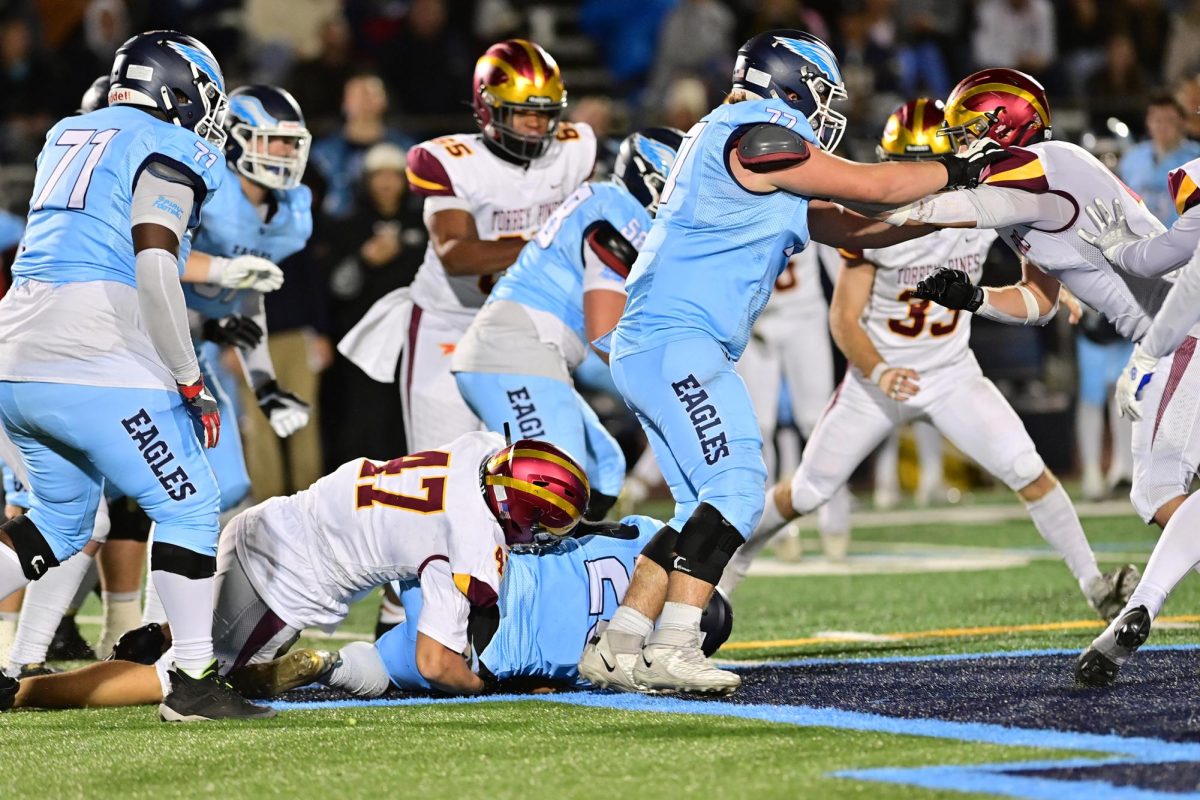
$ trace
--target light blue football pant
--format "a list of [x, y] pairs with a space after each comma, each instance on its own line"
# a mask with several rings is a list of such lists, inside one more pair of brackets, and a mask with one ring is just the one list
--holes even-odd
[[375, 646], [393, 684], [402, 689], [431, 689], [430, 684], [417, 669], [415, 653], [419, 619], [423, 601], [419, 583], [414, 580], [393, 583], [404, 607], [406, 617], [405, 622], [395, 626], [376, 641]]
[[225, 390], [213, 360], [216, 350], [210, 351], [207, 346], [197, 351], [198, 360], [205, 384], [218, 403], [221, 421], [220, 439], [217, 447], [207, 450], [205, 454], [215, 475], [220, 492], [220, 510], [224, 512], [236, 506], [250, 493], [251, 485], [247, 470], [239, 428], [237, 409], [230, 396]]
[[642, 425], [677, 507], [669, 524], [679, 532], [700, 502], [714, 506], [745, 539], [753, 532], [763, 511], [767, 473], [762, 456], [762, 440], [746, 385], [718, 343], [707, 336], [671, 341], [659, 346], [623, 355], [618, 344], [611, 365], [616, 385]]
[[176, 545], [204, 555], [215, 556], [217, 547], [219, 494], [215, 478], [179, 393], [166, 390], [45, 383], [0, 381], [0, 421], [21, 453], [29, 476], [29, 515], [60, 562], [82, 549], [92, 535], [95, 514], [106, 480], [122, 494], [133, 498], [156, 524], [155, 540]]
[[625, 477], [625, 458], [617, 442], [603, 426], [595, 412], [571, 385], [555, 379], [539, 376], [469, 372], [457, 372], [455, 376], [461, 394], [470, 408], [491, 430], [502, 433], [505, 422], [509, 423], [513, 438], [531, 438], [549, 441], [567, 452], [584, 466], [593, 490], [614, 497], [619, 494]]
[[1115, 384], [1119, 378], [1132, 352], [1134, 346], [1132, 342], [1121, 340], [1101, 344], [1091, 341], [1081, 334], [1076, 337], [1080, 401], [1089, 405], [1102, 407], [1106, 404], [1109, 387]]

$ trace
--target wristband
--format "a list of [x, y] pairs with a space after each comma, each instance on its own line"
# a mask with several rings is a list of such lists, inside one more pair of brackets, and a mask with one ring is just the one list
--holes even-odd
[[892, 367], [885, 362], [881, 361], [873, 368], [869, 376], [872, 383], [878, 385], [884, 373]]

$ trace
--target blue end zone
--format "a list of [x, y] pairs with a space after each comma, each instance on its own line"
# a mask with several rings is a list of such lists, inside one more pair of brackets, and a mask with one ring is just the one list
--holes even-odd
[[775, 723], [928, 737], [980, 743], [1097, 753], [1096, 758], [995, 764], [849, 770], [836, 775], [851, 779], [1029, 798], [1177, 798], [1200, 788], [1200, 714], [1196, 714], [1198, 647], [1144, 647], [1111, 690], [1074, 687], [1070, 671], [1077, 651], [1049, 650], [946, 656], [838, 660], [820, 659], [741, 669], [743, 688], [729, 700], [711, 700], [588, 692], [553, 695], [494, 695], [476, 698], [399, 697], [374, 701], [344, 700], [276, 703], [274, 707], [287, 710], [510, 701], [537, 701], [632, 711], [738, 717]]

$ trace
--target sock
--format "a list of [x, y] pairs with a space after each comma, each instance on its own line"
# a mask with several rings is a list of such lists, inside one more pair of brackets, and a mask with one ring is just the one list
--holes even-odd
[[[375, 646], [366, 642], [356, 642], [346, 646], [340, 650], [338, 663], [322, 681], [325, 685], [345, 691], [360, 697], [378, 697], [386, 692], [391, 683], [388, 670]], [[418, 675], [407, 676], [411, 682], [428, 687], [428, 683]]]
[[181, 575], [160, 570], [151, 571], [151, 577], [171, 627], [175, 667], [198, 679], [213, 662], [212, 626], [213, 618], [213, 577], [190, 579]]
[[401, 604], [394, 603], [384, 594], [380, 607], [378, 621], [382, 623], [396, 625], [400, 624], [406, 621], [406, 613], [404, 608]]
[[1081, 466], [1084, 472], [1101, 473], [1101, 453], [1103, 438], [1104, 421], [1103, 408], [1081, 402], [1077, 408], [1076, 417], [1076, 427]]
[[26, 586], [29, 582], [24, 573], [18, 557], [13, 549], [0, 544], [0, 597], [5, 597]]
[[661, 644], [673, 646], [699, 646], [701, 640], [700, 623], [703, 609], [687, 604], [667, 601], [664, 606], [657, 629], [647, 640], [647, 644]]
[[848, 489], [844, 485], [832, 495], [829, 501], [822, 505], [817, 511], [818, 531], [821, 536], [840, 536], [848, 534], [851, 529], [851, 517], [852, 497]]
[[640, 612], [632, 608], [622, 605], [617, 610], [608, 624], [607, 630], [634, 635], [644, 641], [652, 632], [654, 625], [653, 621]]
[[1112, 486], [1122, 480], [1132, 482], [1133, 470], [1132, 447], [1132, 421], [1121, 416], [1115, 402], [1111, 404], [1109, 422], [1112, 435], [1111, 459], [1107, 477], [1108, 486]]
[[56, 631], [80, 584], [93, 564], [93, 558], [85, 553], [79, 552], [48, 572], [39, 580], [31, 583], [27, 588], [15, 639], [9, 654], [9, 668], [19, 668], [25, 664], [45, 662], [48, 649]]
[[884, 500], [889, 502], [899, 498], [900, 490], [898, 470], [899, 456], [899, 432], [894, 432], [888, 436], [877, 450], [874, 462], [874, 488], [876, 505], [887, 505]]
[[104, 621], [97, 651], [98, 657], [105, 658], [110, 653], [118, 640], [124, 633], [141, 625], [141, 617], [140, 590], [130, 592], [102, 592], [102, 600], [104, 611]]
[[8, 655], [15, 637], [16, 630], [18, 624], [19, 612], [0, 612], [0, 664], [6, 663]]
[[1025, 505], [1036, 528], [1045, 541], [1062, 557], [1082, 589], [1086, 590], [1089, 583], [1100, 575], [1094, 555], [1086, 538], [1074, 506], [1062, 486], [1058, 484], [1041, 499]]
[[99, 572], [94, 556], [89, 556], [88, 570], [80, 576], [78, 587], [66, 608], [70, 609], [77, 609], [82, 607], [87, 598], [93, 591], [99, 582]]
[[942, 434], [937, 429], [925, 422], [916, 422], [913, 427], [914, 438], [916, 443], [919, 469], [919, 487], [918, 492], [927, 495], [944, 484], [944, 476]]
[[150, 563], [155, 525], [152, 524], [146, 552], [147, 563], [146, 568], [146, 574], [147, 578], [145, 587], [144, 608], [141, 622], [143, 625], [151, 623], [163, 624], [167, 622], [167, 617], [154, 582], [150, 577], [152, 568]]
[[1125, 610], [1141, 605], [1147, 608], [1152, 619], [1159, 614], [1167, 597], [1178, 583], [1200, 560], [1200, 536], [1195, 535], [1200, 522], [1200, 492], [1189, 496], [1168, 521], [1143, 573], [1143, 577], [1135, 589]]

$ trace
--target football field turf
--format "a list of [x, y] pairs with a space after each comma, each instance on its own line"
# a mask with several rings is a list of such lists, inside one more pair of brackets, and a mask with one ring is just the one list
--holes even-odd
[[[744, 686], [730, 701], [588, 693], [458, 700], [395, 696], [376, 702], [324, 701], [316, 690], [300, 691], [279, 704], [280, 716], [264, 723], [160, 724], [152, 708], [59, 712], [22, 712], [0, 715], [4, 775], [0, 797], [357, 796], [449, 794], [467, 797], [612, 797], [615, 793], [653, 796], [770, 797], [1177, 797], [1200, 789], [1200, 648], [1200, 580], [1192, 575], [1171, 598], [1146, 647], [1111, 691], [1074, 687], [1071, 672], [1075, 654], [1100, 630], [1065, 567], [1053, 557], [1026, 518], [995, 521], [946, 521], [954, 515], [937, 513], [916, 524], [893, 523], [858, 529], [847, 565], [830, 565], [816, 554], [815, 534], [805, 534], [809, 552], [799, 564], [766, 563], [736, 593], [734, 636], [717, 657], [742, 662]], [[1085, 527], [1105, 570], [1128, 560], [1143, 565], [1157, 532], [1126, 516], [1085, 518]], [[339, 635], [365, 634], [373, 625], [374, 599], [358, 606]], [[336, 647], [339, 641], [310, 639], [308, 643]]]

